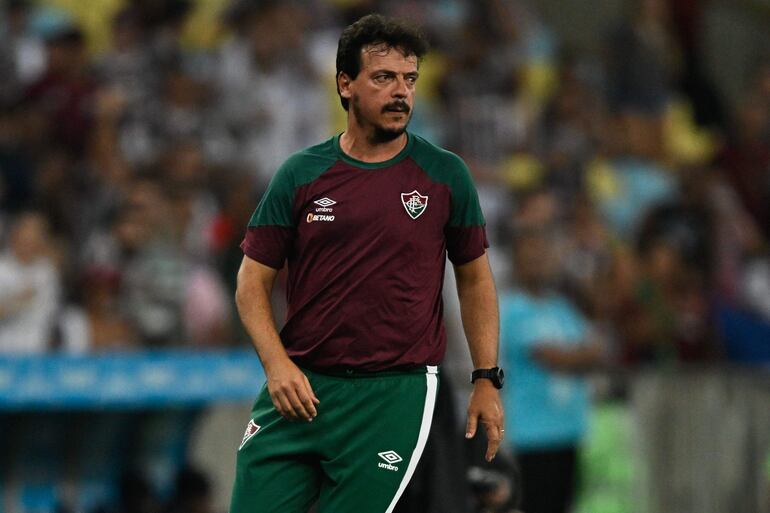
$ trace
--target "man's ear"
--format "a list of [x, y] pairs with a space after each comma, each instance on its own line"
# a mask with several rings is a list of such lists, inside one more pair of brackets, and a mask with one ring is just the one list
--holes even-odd
[[340, 72], [337, 77], [337, 86], [339, 93], [342, 98], [349, 99], [351, 98], [352, 94], [350, 90], [350, 85], [352, 81], [348, 74], [344, 72]]

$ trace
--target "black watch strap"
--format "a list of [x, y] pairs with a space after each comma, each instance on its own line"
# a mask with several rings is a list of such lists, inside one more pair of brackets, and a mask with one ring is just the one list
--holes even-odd
[[501, 389], [504, 383], [504, 373], [502, 369], [498, 367], [486, 369], [477, 369], [472, 372], [471, 379], [471, 383], [475, 383], [476, 379], [489, 379], [497, 389]]

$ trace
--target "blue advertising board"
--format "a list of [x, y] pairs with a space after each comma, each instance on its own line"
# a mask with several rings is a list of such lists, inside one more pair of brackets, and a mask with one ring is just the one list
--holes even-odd
[[217, 402], [249, 401], [254, 399], [265, 379], [260, 363], [254, 352], [246, 350], [210, 351], [169, 350], [161, 351], [74, 356], [68, 355], [0, 356], [0, 410], [34, 410], [124, 408], [148, 408], [172, 405], [189, 406]]

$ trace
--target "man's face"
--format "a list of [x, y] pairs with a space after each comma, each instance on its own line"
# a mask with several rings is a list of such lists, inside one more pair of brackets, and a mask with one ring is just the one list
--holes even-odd
[[358, 122], [366, 129], [372, 139], [383, 142], [394, 139], [404, 133], [411, 117], [414, 101], [415, 86], [418, 76], [418, 62], [415, 55], [404, 56], [399, 49], [379, 45], [363, 47], [361, 57], [361, 70], [354, 80], [342, 73], [338, 79], [341, 95], [349, 100], [350, 109]]

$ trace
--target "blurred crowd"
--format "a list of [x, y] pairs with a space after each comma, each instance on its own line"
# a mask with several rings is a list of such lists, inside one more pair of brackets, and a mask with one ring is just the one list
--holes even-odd
[[[643, 365], [770, 359], [770, 53], [759, 54], [738, 100], [723, 97], [705, 69], [699, 41], [703, 5], [693, 1], [633, 0], [622, 16], [596, 36], [598, 51], [569, 48], [536, 9], [537, 2], [524, 0], [306, 0], [224, 0], [208, 24], [215, 35], [207, 44], [190, 44], [187, 25], [198, 3], [191, 0], [127, 0], [105, 14], [106, 44], [94, 45], [79, 13], [60, 9], [43, 0], [2, 0], [0, 26], [0, 353], [86, 352], [140, 348], [226, 346], [246, 343], [231, 301], [245, 226], [274, 171], [288, 155], [344, 129], [334, 81], [334, 58], [341, 29], [365, 13], [376, 12], [407, 18], [425, 30], [433, 49], [423, 63], [412, 130], [462, 155], [474, 173], [487, 223], [492, 264], [502, 299], [503, 355], [520, 377], [539, 365], [529, 386], [550, 374], [577, 375], [596, 366], [633, 369]], [[576, 444], [584, 429], [585, 383], [549, 380], [551, 398], [573, 408], [562, 432], [528, 439], [527, 426], [517, 426], [520, 448]], [[551, 320], [529, 325], [517, 318]]]
[[602, 35], [598, 53], [568, 49], [526, 0], [298, 2], [239, 0], [226, 1], [210, 24], [217, 28], [214, 45], [191, 45], [182, 38], [195, 2], [188, 0], [130, 1], [109, 13], [107, 46], [94, 50], [73, 13], [30, 0], [4, 0], [0, 24], [0, 230], [4, 247], [0, 268], [0, 352], [84, 351], [177, 345], [222, 345], [243, 341], [230, 301], [244, 226], [274, 170], [290, 153], [328, 137], [343, 126], [334, 91], [334, 54], [341, 27], [371, 10], [408, 18], [424, 29], [434, 49], [422, 65], [420, 94], [411, 128], [462, 155], [474, 172], [488, 224], [498, 285], [504, 289], [517, 279], [511, 250], [518, 235], [544, 239], [533, 259], [550, 262], [549, 279], [603, 336], [615, 362], [631, 365], [657, 360], [700, 361], [724, 357], [721, 312], [734, 309], [756, 324], [748, 332], [763, 335], [770, 320], [770, 265], [767, 241], [770, 234], [770, 59], [759, 60], [738, 105], [727, 105], [700, 65], [698, 3], [638, 0]]

